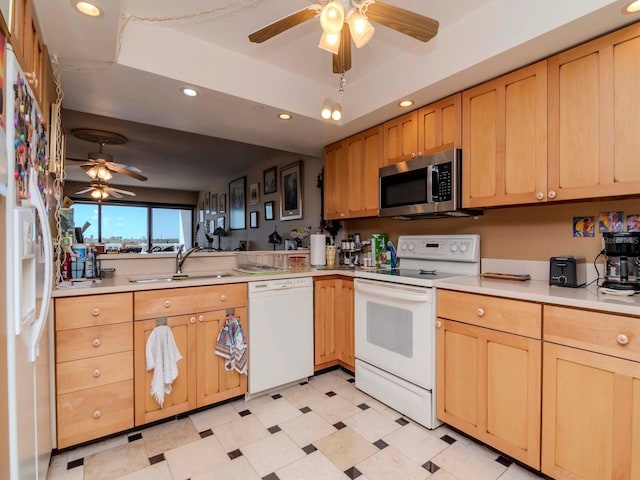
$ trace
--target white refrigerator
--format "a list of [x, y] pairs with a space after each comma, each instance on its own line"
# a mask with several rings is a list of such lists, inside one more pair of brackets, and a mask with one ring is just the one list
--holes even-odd
[[[7, 395], [0, 404], [7, 410], [0, 415], [7, 423], [6, 432], [2, 432], [8, 444], [8, 474], [10, 480], [45, 480], [52, 447], [51, 369], [53, 352], [50, 304], [53, 279], [53, 245], [46, 204], [48, 165], [47, 133], [44, 129], [35, 100], [14, 56], [11, 47], [7, 45], [5, 53], [6, 66], [3, 86], [5, 90], [4, 135], [0, 135], [0, 156], [7, 167], [6, 188], [4, 188], [5, 258], [6, 332], [2, 332], [3, 347], [6, 351], [6, 369]], [[1, 475], [7, 475], [6, 470]]]

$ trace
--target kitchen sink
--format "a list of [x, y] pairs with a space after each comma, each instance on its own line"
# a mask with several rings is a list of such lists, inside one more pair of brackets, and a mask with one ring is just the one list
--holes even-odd
[[185, 280], [204, 279], [219, 279], [234, 276], [233, 274], [225, 272], [218, 272], [216, 273], [205, 273], [183, 274], [156, 275], [145, 277], [129, 278], [129, 282], [134, 283], [145, 283], [168, 282], [177, 282]]

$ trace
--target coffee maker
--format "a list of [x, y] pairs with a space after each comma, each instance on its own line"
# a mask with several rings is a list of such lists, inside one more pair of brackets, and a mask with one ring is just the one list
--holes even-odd
[[633, 291], [640, 292], [640, 232], [603, 232], [606, 259], [605, 268], [605, 279], [603, 283], [603, 287], [617, 290]]

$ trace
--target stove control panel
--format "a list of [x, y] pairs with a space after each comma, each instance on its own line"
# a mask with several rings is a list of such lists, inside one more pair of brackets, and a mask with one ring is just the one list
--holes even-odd
[[471, 234], [466, 235], [420, 235], [400, 236], [398, 242], [397, 257], [410, 259], [453, 261], [479, 263], [480, 255], [479, 249], [480, 239], [479, 235]]

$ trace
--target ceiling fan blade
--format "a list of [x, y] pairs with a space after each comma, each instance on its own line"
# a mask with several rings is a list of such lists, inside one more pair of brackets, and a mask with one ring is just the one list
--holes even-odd
[[377, 0], [373, 3], [368, 5], [366, 12], [366, 16], [372, 21], [380, 24], [421, 41], [426, 42], [433, 38], [438, 32], [439, 22], [433, 19], [392, 5]]
[[86, 162], [88, 161], [87, 158], [76, 158], [66, 157], [66, 160], [82, 162]]
[[[108, 190], [110, 193], [115, 192], [115, 193], [127, 195], [132, 196], [136, 196], [136, 194], [135, 193], [130, 191], [124, 190], [118, 188], [108, 187]], [[122, 196], [118, 197], [121, 198], [121, 197]]]
[[337, 55], [332, 55], [332, 59], [333, 73], [341, 74], [346, 72], [351, 69], [351, 36], [348, 24], [345, 23], [341, 32], [341, 40], [339, 50]]
[[320, 9], [320, 5], [311, 5], [311, 6], [296, 12], [273, 23], [249, 35], [249, 40], [254, 43], [261, 43], [289, 29], [315, 17], [319, 14]]
[[105, 190], [105, 191], [107, 194], [112, 196], [116, 198], [123, 198], [123, 195], [122, 195], [114, 189], [110, 188], [106, 189]]
[[108, 169], [118, 173], [124, 174], [141, 181], [146, 181], [148, 177], [141, 175], [141, 170], [136, 167], [126, 165], [112, 162], [106, 164]]
[[95, 189], [93, 188], [95, 187], [91, 186], [76, 192], [76, 194], [80, 194], [79, 195], [87, 193]]

